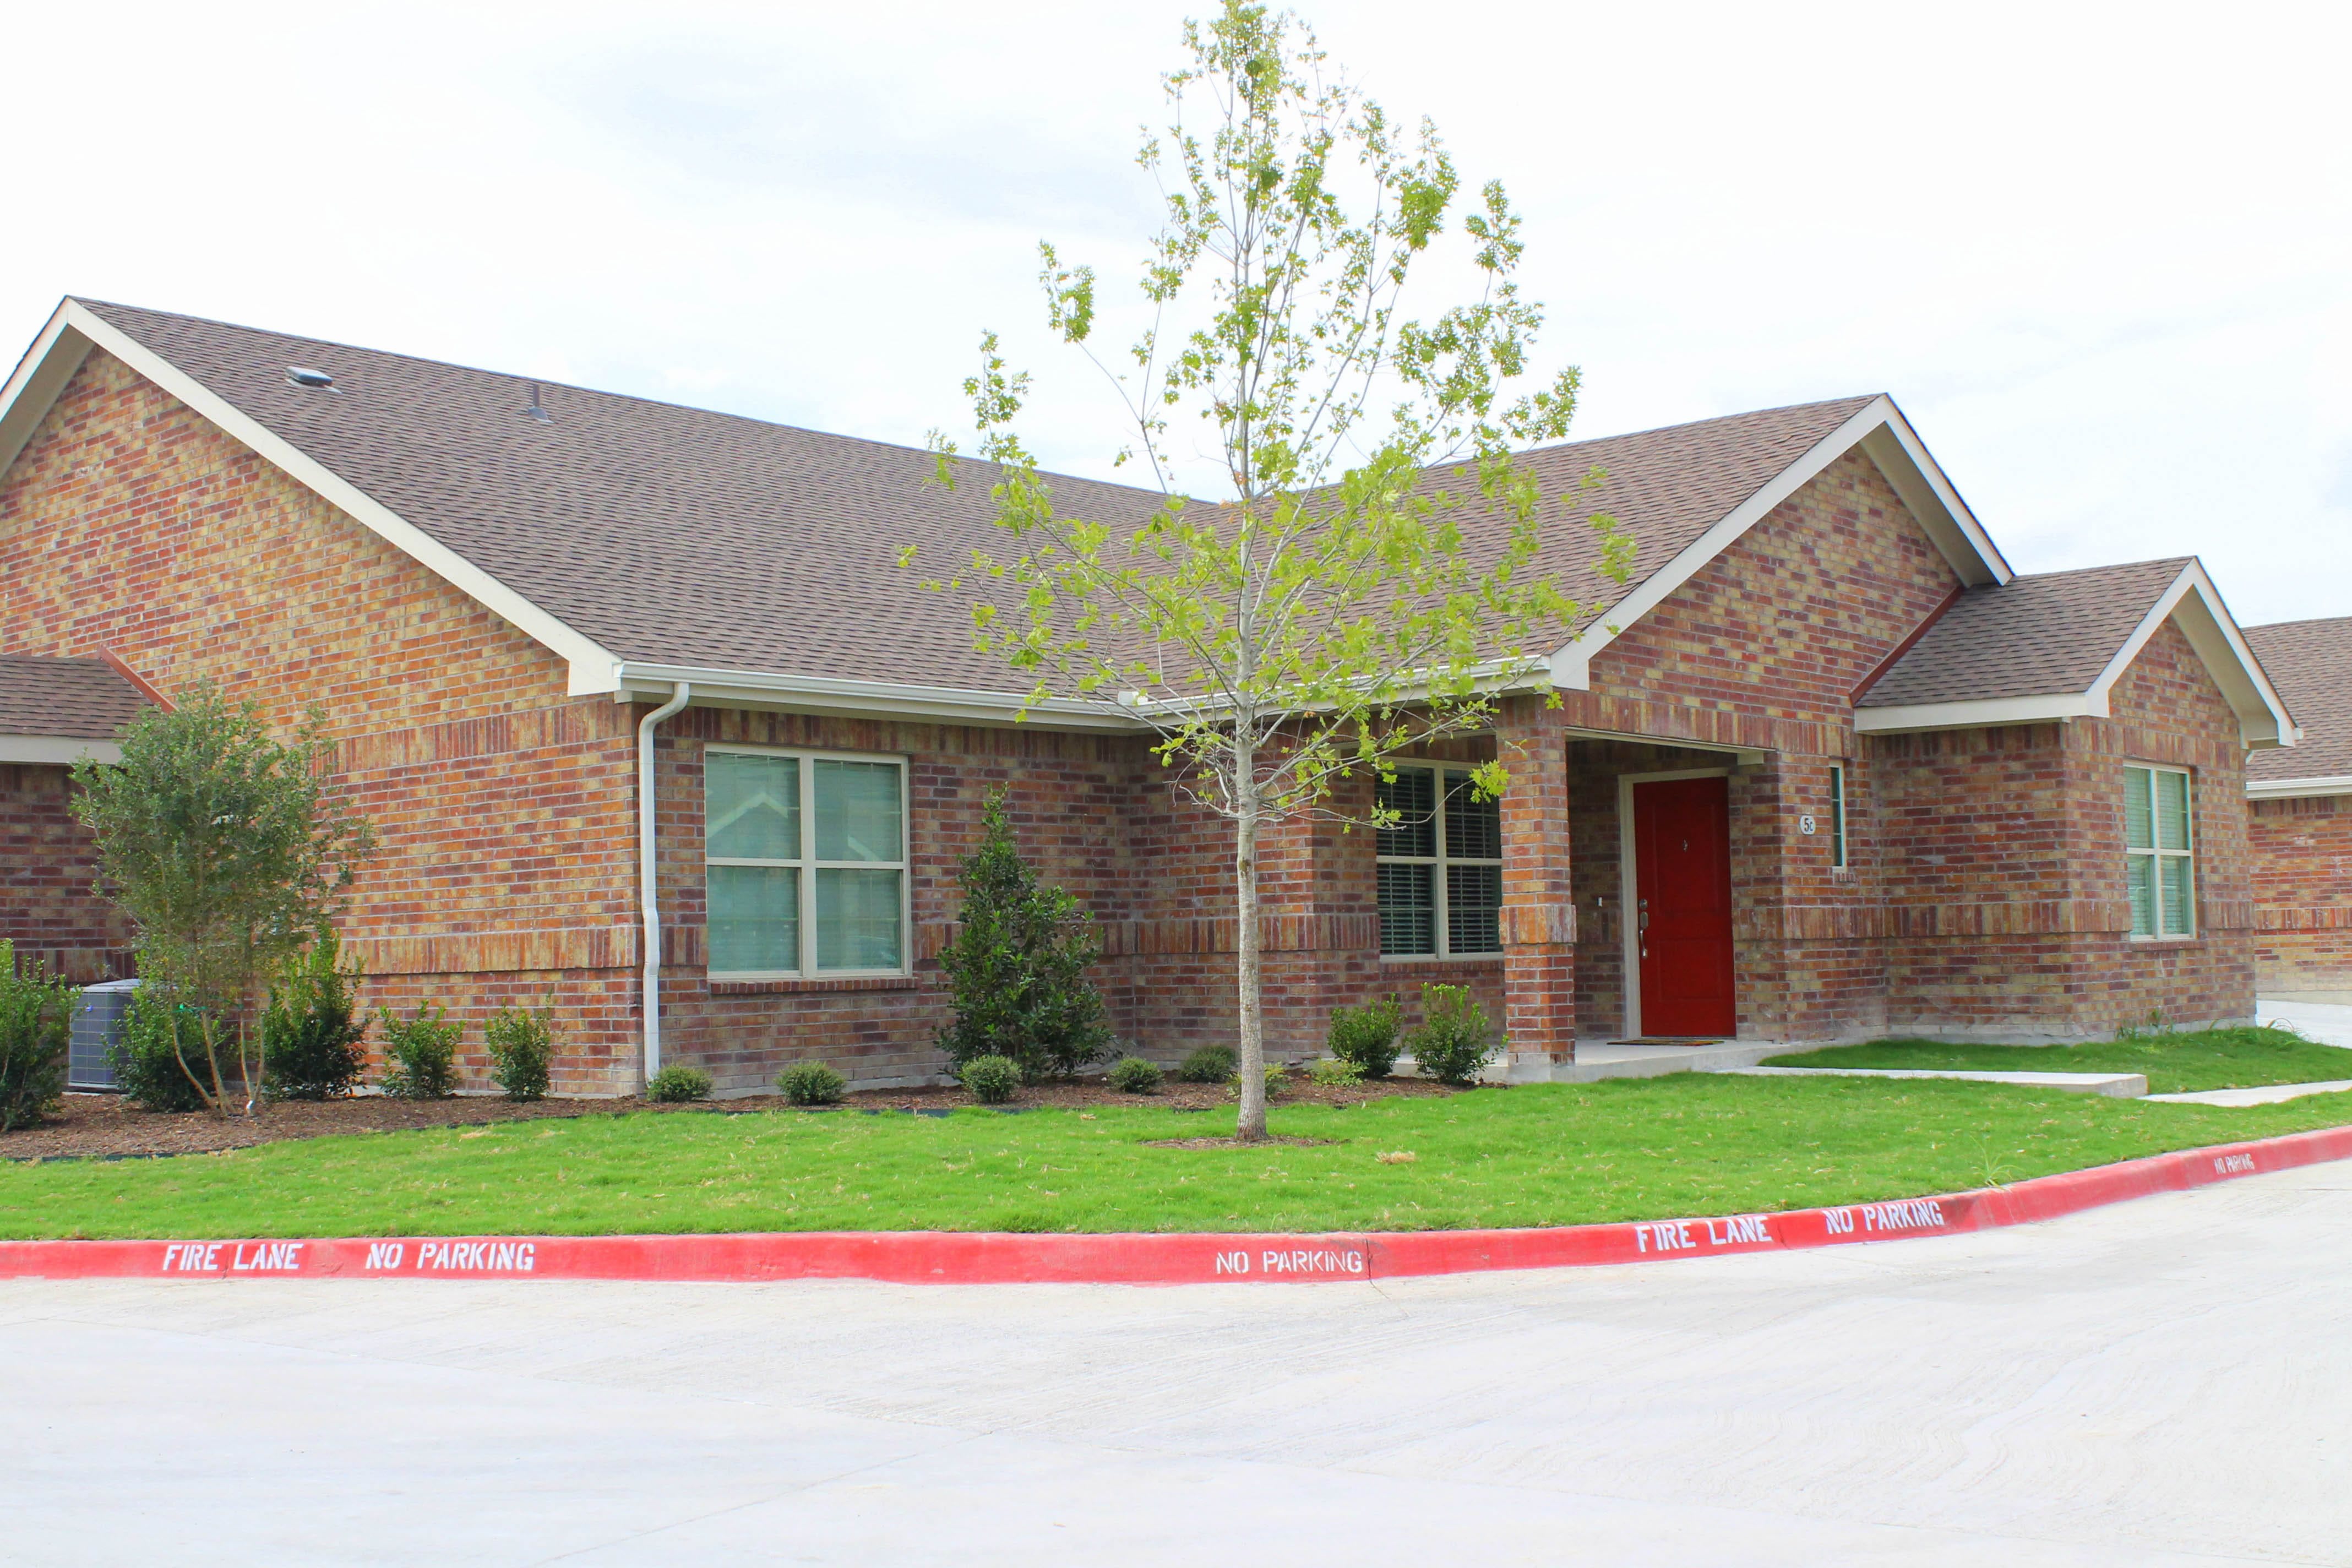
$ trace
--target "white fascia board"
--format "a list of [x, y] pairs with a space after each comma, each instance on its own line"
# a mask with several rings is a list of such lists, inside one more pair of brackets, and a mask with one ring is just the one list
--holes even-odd
[[[1549, 661], [1542, 657], [1528, 656], [1485, 661], [1465, 671], [1472, 691], [1496, 694], [1525, 690], [1548, 690], [1551, 688]], [[1131, 690], [1119, 694], [1122, 706], [1139, 714], [1159, 712], [1175, 718], [1223, 711], [1232, 705], [1224, 699], [1210, 697], [1158, 700]], [[1436, 684], [1425, 669], [1415, 669], [1399, 677], [1391, 695], [1394, 703], [1402, 705], [1425, 700]], [[1327, 710], [1331, 704], [1311, 704], [1299, 710]], [[1361, 689], [1374, 686], [1375, 680], [1370, 678], [1356, 683]]]
[[2352, 795], [2352, 775], [2327, 775], [2304, 778], [2277, 780], [2250, 780], [2246, 788], [2251, 800]]
[[231, 405], [176, 366], [68, 298], [10, 382], [0, 418], [0, 456], [10, 463], [89, 347], [100, 347], [310, 489], [571, 664], [571, 687], [574, 696], [614, 690], [619, 661], [607, 650], [457, 553]]
[[2256, 747], [2292, 746], [2301, 738], [2288, 712], [2200, 562], [2193, 558], [2142, 619], [2090, 689], [2102, 715], [2106, 714], [2111, 689], [2166, 620], [2176, 620], [2238, 717], [2242, 741]]
[[1591, 659], [1788, 498], [1844, 454], [1861, 444], [1915, 511], [1963, 580], [1972, 584], [2006, 583], [2014, 574], [1891, 400], [1881, 394], [1611, 607], [1599, 622], [1550, 657], [1553, 684], [1570, 689], [1589, 689]]
[[85, 759], [103, 764], [120, 763], [122, 758], [121, 745], [116, 741], [67, 737], [0, 735], [0, 763], [68, 765]]
[[691, 685], [693, 707], [769, 709], [849, 716], [1003, 724], [1019, 721], [1025, 707], [1027, 723], [1045, 728], [1097, 729], [1142, 733], [1146, 726], [1094, 702], [1054, 698], [1029, 704], [1019, 693], [632, 662], [614, 662], [610, 689], [617, 700], [667, 696], [680, 680]]
[[1863, 733], [1895, 733], [2050, 722], [2082, 717], [2106, 717], [2104, 697], [2095, 700], [2088, 692], [2051, 694], [1856, 710], [1855, 729]]
[[86, 356], [91, 342], [68, 322], [66, 305], [61, 303], [32, 343], [0, 392], [0, 475], [5, 475], [31, 437], [61, 390]]

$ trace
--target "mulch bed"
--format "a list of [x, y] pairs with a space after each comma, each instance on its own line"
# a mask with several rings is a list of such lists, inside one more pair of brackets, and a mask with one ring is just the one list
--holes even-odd
[[1148, 1147], [1195, 1150], [1261, 1148], [1275, 1144], [1304, 1147], [1333, 1145], [1339, 1140], [1310, 1138], [1270, 1134], [1264, 1139], [1245, 1141], [1231, 1136], [1147, 1141]]
[[[411, 1101], [368, 1096], [326, 1102], [282, 1102], [265, 1109], [257, 1119], [144, 1111], [114, 1094], [68, 1094], [42, 1124], [0, 1134], [0, 1160], [136, 1157], [208, 1152], [289, 1140], [373, 1131], [473, 1126], [496, 1122], [626, 1113], [722, 1114], [793, 1110], [778, 1095], [684, 1104], [656, 1104], [638, 1099], [555, 1099], [520, 1104], [495, 1097], [469, 1096], [437, 1101]], [[1185, 1110], [1231, 1109], [1234, 1096], [1228, 1086], [1169, 1082], [1159, 1095], [1141, 1097], [1118, 1093], [1097, 1078], [1022, 1089], [1005, 1110], [1046, 1107], [1083, 1109], [1110, 1105]], [[1348, 1106], [1391, 1096], [1444, 1096], [1458, 1091], [1425, 1079], [1388, 1079], [1345, 1089], [1320, 1087], [1294, 1075], [1276, 1103]], [[938, 1114], [975, 1104], [960, 1086], [852, 1092], [834, 1113], [890, 1110]], [[1230, 1140], [1180, 1140], [1181, 1146], [1220, 1146]]]

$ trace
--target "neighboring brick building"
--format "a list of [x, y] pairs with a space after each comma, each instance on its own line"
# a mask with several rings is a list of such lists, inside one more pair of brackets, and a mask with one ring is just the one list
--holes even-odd
[[[964, 609], [896, 564], [904, 545], [959, 562], [993, 535], [984, 468], [943, 489], [926, 453], [151, 311], [68, 300], [0, 404], [0, 654], [45, 660], [109, 657], [163, 691], [207, 677], [288, 718], [322, 703], [339, 741], [336, 770], [382, 837], [343, 933], [387, 1004], [442, 999], [471, 1025], [504, 1002], [551, 1003], [566, 1042], [558, 1085], [574, 1092], [632, 1089], [647, 1049], [638, 835], [651, 818], [660, 921], [660, 1048], [747, 1089], [795, 1057], [826, 1058], [866, 1083], [929, 1078], [945, 1004], [936, 962], [985, 792], [1007, 788], [1024, 850], [1103, 922], [1103, 983], [1121, 1032], [1164, 1058], [1233, 1028], [1230, 836], [1179, 796], [1137, 730], [1077, 703], [1044, 703], [1016, 726], [1023, 683], [971, 648]], [[1283, 828], [1262, 847], [1269, 1041], [1291, 1058], [1318, 1047], [1331, 1005], [1439, 978], [1472, 984], [1508, 1020], [1517, 1075], [1542, 1078], [1583, 1036], [1843, 1039], [1898, 1030], [2021, 1038], [2097, 1037], [2126, 1024], [2249, 1016], [2254, 958], [2242, 758], [2293, 728], [2199, 565], [2187, 560], [2017, 578], [1889, 399], [1860, 396], [1529, 453], [1549, 492], [1621, 519], [1641, 552], [1630, 588], [1601, 578], [1589, 530], [1559, 528], [1538, 565], [1605, 613], [1545, 666], [1513, 677], [1494, 731], [1422, 758], [1394, 786], [1412, 820], [1391, 832]], [[1149, 515], [1155, 494], [1056, 479], [1062, 506], [1117, 524]], [[1477, 808], [1448, 776], [1503, 747], [1515, 783], [1497, 807]]]
[[131, 973], [132, 939], [127, 921], [95, 888], [97, 869], [91, 839], [70, 811], [70, 768], [78, 761], [117, 762], [121, 751], [115, 738], [152, 696], [110, 659], [0, 656], [0, 937], [12, 941], [18, 963], [85, 984]]
[[2248, 765], [2259, 987], [2263, 997], [2352, 1005], [2352, 616], [2252, 626], [2245, 634], [2305, 733], [2293, 750], [2254, 753]]

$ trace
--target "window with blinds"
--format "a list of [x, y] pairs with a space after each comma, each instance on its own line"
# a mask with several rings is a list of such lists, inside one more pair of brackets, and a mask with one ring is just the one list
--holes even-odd
[[734, 978], [904, 973], [907, 946], [905, 764], [900, 760], [714, 748], [705, 752], [706, 867], [710, 974]]
[[2135, 764], [2125, 768], [2125, 837], [2132, 937], [2142, 940], [2190, 937], [2195, 934], [2195, 889], [2191, 781], [2186, 771]]
[[1377, 869], [1381, 951], [1384, 957], [1434, 957], [1499, 953], [1499, 911], [1502, 901], [1502, 853], [1499, 802], [1475, 800], [1468, 771], [1401, 764], [1376, 786], [1376, 799], [1395, 819], [1377, 831]]

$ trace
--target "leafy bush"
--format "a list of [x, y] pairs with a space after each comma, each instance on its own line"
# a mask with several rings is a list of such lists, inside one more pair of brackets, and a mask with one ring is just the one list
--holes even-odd
[[1405, 1045], [1423, 1075], [1456, 1086], [1471, 1083], [1501, 1049], [1483, 1009], [1465, 987], [1427, 984], [1423, 987], [1424, 1023], [1406, 1036]]
[[1309, 1068], [1309, 1079], [1318, 1086], [1328, 1088], [1349, 1088], [1361, 1084], [1366, 1075], [1364, 1069], [1354, 1061], [1336, 1058], [1317, 1060]]
[[550, 1081], [554, 1039], [549, 1011], [515, 1008], [495, 1011], [485, 1026], [486, 1047], [491, 1062], [491, 1075], [511, 1101], [535, 1101], [545, 1098]]
[[1327, 1045], [1332, 1058], [1356, 1066], [1360, 1078], [1381, 1079], [1390, 1076], [1400, 1053], [1399, 1036], [1403, 1020], [1400, 1000], [1393, 994], [1351, 1008], [1342, 1007], [1332, 1011]]
[[365, 1067], [364, 1037], [368, 1021], [360, 1014], [350, 984], [361, 973], [357, 964], [341, 965], [338, 941], [330, 928], [291, 965], [281, 986], [272, 990], [265, 1017], [265, 1081], [273, 1099], [319, 1101], [347, 1097], [359, 1083]]
[[646, 1088], [646, 1098], [650, 1101], [661, 1103], [680, 1103], [702, 1100], [709, 1097], [713, 1086], [710, 1075], [699, 1069], [684, 1066], [668, 1066], [660, 1069], [648, 1079]]
[[777, 1086], [789, 1103], [798, 1106], [832, 1105], [841, 1103], [847, 1083], [844, 1076], [822, 1062], [800, 1062], [785, 1068], [778, 1076]]
[[1124, 1093], [1148, 1095], [1157, 1093], [1162, 1086], [1165, 1075], [1158, 1065], [1143, 1058], [1130, 1056], [1120, 1060], [1110, 1070], [1107, 1078], [1111, 1088]]
[[978, 1102], [984, 1104], [1000, 1104], [1009, 1102], [1023, 1081], [1019, 1063], [1003, 1056], [981, 1056], [963, 1063], [959, 1077]]
[[1270, 1101], [1283, 1092], [1288, 1084], [1288, 1068], [1282, 1064], [1267, 1063], [1264, 1068], [1265, 1098]]
[[1066, 889], [1039, 884], [1034, 870], [1019, 855], [1000, 789], [985, 802], [982, 844], [960, 868], [964, 899], [954, 938], [939, 957], [951, 991], [954, 1019], [940, 1032], [939, 1044], [960, 1076], [966, 1064], [985, 1056], [1014, 1060], [1024, 1079], [1066, 1078], [1107, 1054], [1114, 1043], [1102, 997], [1085, 973], [1101, 957], [1100, 942], [1091, 917]]
[[1174, 1071], [1177, 1079], [1186, 1082], [1215, 1084], [1232, 1082], [1236, 1070], [1238, 1058], [1233, 1047], [1221, 1045], [1201, 1047], [1189, 1054]]
[[[109, 1050], [117, 1085], [131, 1101], [152, 1112], [185, 1112], [207, 1109], [210, 1100], [196, 1080], [210, 1084], [213, 1064], [207, 1058], [207, 1038], [201, 1016], [194, 1006], [168, 1002], [144, 984], [131, 995], [120, 1035]], [[225, 1051], [221, 1064], [225, 1077], [235, 1070]]]
[[392, 1065], [379, 1086], [388, 1097], [420, 1100], [450, 1098], [457, 1086], [456, 1053], [463, 1027], [459, 1024], [446, 1022], [446, 1011], [438, 1004], [420, 1004], [413, 1019], [403, 1020], [387, 1009], [378, 1009], [385, 1041], [385, 1057]]
[[11, 941], [0, 940], [0, 1133], [37, 1122], [65, 1091], [72, 1013], [77, 991], [37, 964], [28, 973], [18, 973]]

